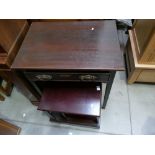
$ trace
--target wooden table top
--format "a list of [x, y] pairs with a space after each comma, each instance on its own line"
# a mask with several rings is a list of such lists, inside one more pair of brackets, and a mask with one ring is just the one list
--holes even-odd
[[34, 22], [31, 26], [20, 49], [16, 58], [11, 68], [18, 69], [37, 69], [66, 70], [100, 70], [98, 71], [107, 70], [124, 70], [123, 52], [121, 52], [117, 33], [116, 24], [114, 20], [93, 20], [89, 21], [78, 21], [56, 22]]

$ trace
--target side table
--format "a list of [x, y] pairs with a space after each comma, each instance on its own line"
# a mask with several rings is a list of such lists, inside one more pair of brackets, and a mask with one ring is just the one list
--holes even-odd
[[[60, 21], [52, 22], [38, 22], [32, 23], [26, 37], [11, 68], [20, 74], [33, 86], [40, 97], [40, 100], [38, 105], [38, 109], [48, 111], [51, 115], [52, 119], [56, 117], [57, 121], [64, 120], [67, 122], [72, 122], [71, 119], [75, 117], [74, 121], [79, 122], [79, 118], [85, 120], [84, 124], [93, 117], [91, 124], [95, 122], [97, 127], [99, 122], [98, 119], [100, 116], [100, 107], [105, 108], [116, 72], [120, 70], [124, 70], [123, 53], [121, 52], [117, 34], [116, 24], [114, 20], [93, 20], [89, 21], [68, 21], [58, 22]], [[103, 82], [107, 84], [103, 103], [100, 102], [102, 89], [100, 84]], [[95, 106], [97, 110], [94, 115]]]

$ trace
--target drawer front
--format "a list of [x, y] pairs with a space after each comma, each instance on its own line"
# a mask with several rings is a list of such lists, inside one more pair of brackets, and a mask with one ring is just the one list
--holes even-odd
[[108, 72], [102, 73], [63, 73], [47, 72], [25, 72], [25, 75], [29, 80], [34, 81], [86, 81], [103, 82], [107, 82], [109, 79], [109, 74]]

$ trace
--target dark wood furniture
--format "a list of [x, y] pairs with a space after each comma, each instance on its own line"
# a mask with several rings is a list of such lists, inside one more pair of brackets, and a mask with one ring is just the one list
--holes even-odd
[[[32, 102], [36, 102], [38, 99], [35, 97], [37, 96], [33, 89], [22, 76], [19, 75], [14, 72], [11, 71], [10, 67], [22, 43], [22, 42], [26, 35], [29, 28], [29, 24], [28, 24], [27, 20], [19, 19], [0, 19], [0, 76], [4, 79], [9, 83], [14, 83], [17, 88]], [[0, 98], [3, 99], [5, 98]]]
[[67, 122], [77, 123], [83, 125], [90, 125], [95, 127], [99, 127], [99, 121], [101, 105], [100, 106], [101, 90], [101, 84], [99, 83], [91, 83], [85, 82], [81, 83], [77, 82], [51, 82], [47, 84], [48, 83], [44, 84], [44, 88], [40, 104], [39, 103], [38, 109], [48, 111], [50, 112], [52, 122], [53, 121], [64, 122], [69, 123]]
[[26, 33], [27, 33], [29, 26], [27, 20], [22, 20], [16, 19], [18, 20], [12, 19], [1, 19], [0, 22], [0, 56], [0, 68], [3, 69], [1, 68], [9, 69], [19, 49], [24, 38]]
[[2, 85], [3, 80], [0, 76], [0, 101], [4, 101], [5, 99], [5, 98], [1, 93], [1, 89], [3, 88]]
[[[35, 89], [40, 96], [41, 101], [38, 108], [44, 110], [51, 112], [61, 112], [61, 107], [58, 103], [60, 98], [62, 100], [62, 96], [61, 90], [63, 90], [65, 95], [64, 100], [67, 98], [66, 102], [70, 97], [65, 93], [72, 94], [74, 87], [77, 87], [77, 82], [80, 86], [86, 83], [84, 91], [91, 90], [91, 85], [93, 82], [96, 87], [99, 82], [100, 84], [103, 82], [107, 83], [104, 99], [104, 103], [102, 103], [102, 107], [105, 108], [109, 95], [115, 74], [116, 70], [124, 70], [123, 55], [120, 49], [117, 33], [116, 25], [115, 21], [111, 20], [87, 21], [78, 21], [56, 22], [38, 22], [32, 23], [18, 54], [11, 68], [24, 77]], [[60, 89], [60, 84], [62, 81], [66, 83], [69, 82], [73, 88], [68, 91], [66, 86], [66, 93], [64, 87]], [[68, 110], [71, 105], [75, 106], [74, 103], [81, 102], [75, 97], [78, 93], [74, 96], [77, 100], [73, 103], [69, 100], [68, 108], [64, 112], [68, 114]], [[56, 99], [51, 98], [51, 96], [56, 90]], [[69, 113], [77, 115], [75, 111], [71, 108]], [[87, 109], [87, 104], [79, 109], [82, 111], [84, 107]], [[86, 110], [81, 114], [87, 116]], [[53, 82], [57, 88], [53, 90]], [[88, 116], [94, 116], [92, 113]], [[96, 91], [93, 92], [95, 97]], [[44, 107], [45, 104], [46, 108], [41, 108], [39, 107]], [[90, 97], [90, 93], [86, 94]], [[100, 113], [100, 109], [99, 107], [98, 113]], [[101, 95], [98, 96], [101, 98]], [[56, 105], [58, 106], [56, 109]]]
[[2, 76], [0, 71], [0, 91], [1, 99], [0, 100], [4, 101], [5, 100], [5, 96], [4, 98], [3, 94], [7, 96], [10, 96], [13, 88], [13, 83], [12, 82], [7, 80], [7, 78], [4, 78], [3, 75]]
[[124, 68], [122, 60], [122, 55], [120, 50], [115, 21], [82, 21], [76, 22], [38, 22], [32, 23], [28, 33], [26, 36], [22, 46], [21, 47], [13, 66], [13, 68], [20, 69], [39, 69], [62, 70], [96, 70], [100, 71], [107, 70], [123, 70]]
[[4, 101], [5, 99], [5, 97], [4, 96], [0, 94], [0, 101]]
[[[16, 55], [24, 37], [28, 29], [28, 24], [26, 20], [13, 20], [9, 19], [5, 20], [6, 19], [1, 19], [0, 22], [0, 76], [2, 80], [0, 81], [6, 81], [6, 87], [2, 86], [0, 88], [0, 92], [1, 92], [8, 96], [10, 95], [12, 88], [13, 79], [11, 79], [10, 75], [11, 74], [10, 67]], [[4, 100], [4, 97], [1, 97], [2, 100]], [[8, 72], [9, 74], [7, 74]]]
[[16, 135], [20, 134], [21, 128], [14, 125], [4, 120], [0, 119], [0, 135]]

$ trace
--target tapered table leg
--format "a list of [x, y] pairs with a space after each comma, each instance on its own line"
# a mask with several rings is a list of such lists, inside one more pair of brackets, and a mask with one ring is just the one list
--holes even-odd
[[5, 99], [0, 93], [0, 101], [4, 101]]
[[111, 89], [115, 75], [116, 71], [112, 71], [111, 73], [110, 71], [110, 78], [106, 85], [106, 88], [103, 102], [102, 108], [105, 109], [107, 103], [107, 99], [108, 100]]

